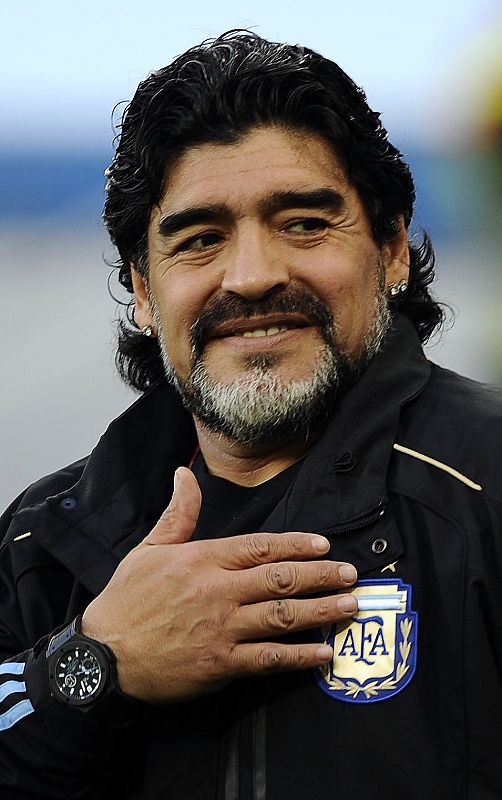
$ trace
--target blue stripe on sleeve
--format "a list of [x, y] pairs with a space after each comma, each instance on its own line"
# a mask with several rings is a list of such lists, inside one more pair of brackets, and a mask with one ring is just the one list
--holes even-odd
[[0, 665], [0, 674], [9, 674], [20, 675], [24, 673], [25, 663], [13, 662], [7, 662]]
[[22, 692], [26, 692], [26, 685], [24, 681], [13, 680], [11, 681], [7, 681], [0, 685], [0, 702], [9, 696], [13, 694]]
[[8, 729], [15, 725], [20, 720], [33, 712], [34, 708], [29, 700], [25, 699], [14, 706], [8, 711], [0, 715], [0, 731]]

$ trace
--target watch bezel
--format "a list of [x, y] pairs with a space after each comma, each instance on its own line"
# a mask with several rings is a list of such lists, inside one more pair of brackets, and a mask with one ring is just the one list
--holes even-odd
[[[76, 634], [59, 647], [50, 657], [49, 666], [49, 676], [52, 694], [59, 700], [74, 707], [84, 707], [93, 704], [103, 695], [106, 690], [110, 673], [109, 662], [109, 655], [101, 644], [80, 635]], [[78, 657], [78, 650], [89, 651], [99, 666], [100, 673], [98, 685], [88, 694], [84, 698], [78, 694], [70, 695], [65, 692], [58, 678], [58, 672], [62, 667], [62, 663], [70, 655], [84, 659], [84, 654]]]
[[[53, 636], [49, 643], [46, 654], [48, 666], [50, 691], [53, 697], [64, 705], [83, 711], [89, 711], [111, 702], [115, 694], [121, 695], [118, 683], [115, 654], [107, 645], [85, 636], [80, 633], [81, 616], [78, 616], [75, 620], [58, 633]], [[83, 648], [87, 648], [98, 662], [101, 672], [99, 683], [95, 690], [83, 698], [76, 695], [69, 695], [64, 692], [58, 681], [56, 672], [63, 658], [74, 651]]]

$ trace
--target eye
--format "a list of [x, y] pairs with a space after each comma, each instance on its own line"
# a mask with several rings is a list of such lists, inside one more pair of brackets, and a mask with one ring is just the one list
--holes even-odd
[[209, 248], [219, 243], [222, 238], [220, 234], [213, 232], [206, 232], [190, 238], [178, 246], [178, 251], [201, 251], [207, 248]]
[[306, 234], [319, 232], [325, 230], [329, 225], [328, 221], [321, 218], [310, 217], [308, 218], [298, 219], [285, 226], [287, 231], [293, 233]]

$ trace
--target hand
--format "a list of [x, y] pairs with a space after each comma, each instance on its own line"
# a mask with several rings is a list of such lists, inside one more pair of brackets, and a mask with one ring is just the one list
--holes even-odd
[[188, 468], [179, 468], [175, 476], [175, 486], [171, 502], [149, 535], [125, 557], [103, 591], [86, 609], [82, 622], [82, 633], [108, 645], [116, 654], [119, 682], [124, 693], [149, 702], [173, 702], [189, 699], [220, 688], [238, 677], [319, 666], [333, 657], [331, 647], [319, 644], [287, 644], [265, 641], [285, 633], [321, 626], [352, 615], [356, 610], [356, 601], [351, 595], [335, 594], [314, 599], [299, 599], [294, 596], [345, 589], [356, 580], [356, 570], [349, 565], [330, 561], [312, 561], [328, 552], [329, 543], [323, 536], [305, 533], [256, 533], [215, 540], [190, 542], [200, 509], [201, 495], [195, 476]]

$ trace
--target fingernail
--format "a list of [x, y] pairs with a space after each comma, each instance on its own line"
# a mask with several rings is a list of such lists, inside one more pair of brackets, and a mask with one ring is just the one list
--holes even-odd
[[348, 583], [354, 583], [357, 578], [357, 573], [354, 567], [350, 564], [341, 564], [338, 570], [340, 578], [343, 582]]
[[339, 598], [338, 603], [339, 609], [345, 612], [355, 612], [357, 609], [357, 602], [355, 597], [351, 595], [344, 595]]
[[325, 537], [317, 535], [313, 535], [312, 538], [312, 544], [315, 550], [324, 553], [329, 549], [330, 545], [329, 541]]
[[327, 662], [331, 660], [333, 656], [333, 649], [328, 645], [323, 644], [317, 649], [316, 655], [319, 660], [323, 662]]

